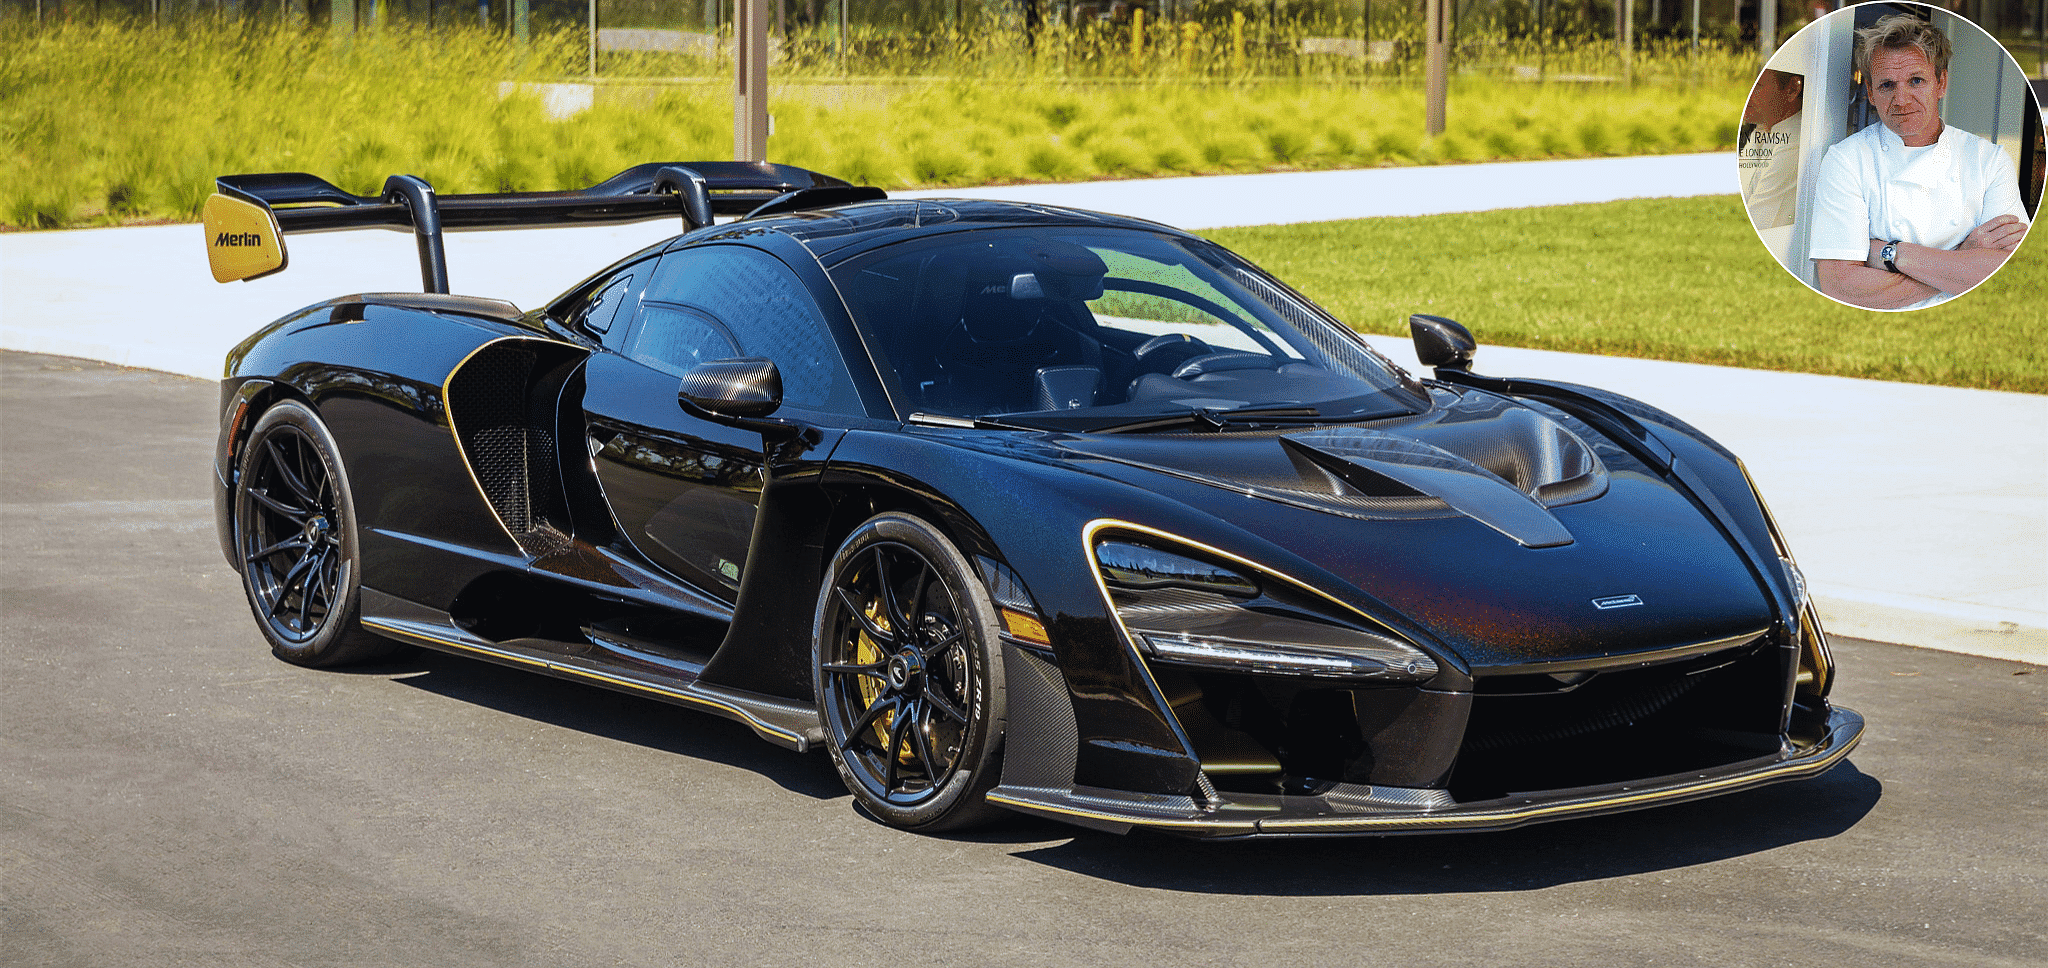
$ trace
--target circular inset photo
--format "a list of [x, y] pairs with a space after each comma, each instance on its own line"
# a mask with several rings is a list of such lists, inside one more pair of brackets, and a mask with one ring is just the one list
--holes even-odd
[[1837, 9], [1801, 29], [1770, 58], [1745, 103], [1740, 126], [1738, 166], [1741, 193], [1749, 218], [1773, 257], [1804, 284], [1838, 302], [1874, 310], [1912, 310], [1937, 305], [1982, 284], [2001, 268], [2026, 236], [2042, 194], [2044, 159], [2042, 113], [2025, 74], [2004, 47], [1973, 22], [1940, 8], [1917, 3], [1873, 2]]

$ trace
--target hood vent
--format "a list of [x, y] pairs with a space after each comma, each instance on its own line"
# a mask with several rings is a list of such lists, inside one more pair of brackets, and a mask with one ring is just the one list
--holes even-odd
[[[1463, 434], [1454, 422], [1430, 427], [1432, 442], [1363, 427], [1331, 427], [1282, 436], [1281, 441], [1293, 456], [1304, 459], [1362, 493], [1389, 499], [1432, 498], [1530, 548], [1570, 545], [1574, 538], [1547, 507], [1587, 500], [1606, 492], [1607, 474], [1586, 445], [1563, 427], [1526, 410], [1511, 410], [1484, 421], [1485, 433]], [[1458, 446], [1473, 453], [1459, 454], [1438, 443]]]
[[1061, 450], [1297, 507], [1364, 520], [1414, 520], [1459, 516], [1479, 521], [1526, 547], [1547, 548], [1573, 544], [1574, 538], [1549, 509], [1597, 499], [1609, 491], [1609, 472], [1599, 455], [1570, 423], [1494, 395], [1432, 388], [1436, 405], [1424, 413], [1360, 424], [1188, 434], [1086, 434], [1060, 437], [1056, 445]]

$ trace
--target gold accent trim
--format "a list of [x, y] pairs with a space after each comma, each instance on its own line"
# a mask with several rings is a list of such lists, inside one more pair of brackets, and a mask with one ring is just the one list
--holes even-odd
[[1090, 575], [1097, 587], [1103, 603], [1120, 633], [1120, 639], [1140, 676], [1164, 715], [1166, 723], [1182, 745], [1183, 752], [1200, 766], [1200, 758], [1187, 734], [1185, 726], [1179, 720], [1140, 650], [1136, 646], [1134, 638], [1118, 613], [1101, 573], [1102, 568], [1094, 553], [1094, 535], [1108, 527], [1123, 527], [1168, 538], [1174, 537], [1166, 533], [1113, 519], [1094, 519], [1084, 526], [1082, 537], [1084, 560], [1088, 563]]
[[438, 646], [463, 650], [479, 655], [513, 662], [545, 671], [578, 677], [616, 687], [673, 699], [728, 713], [756, 730], [785, 738], [800, 749], [809, 746], [804, 736], [764, 721], [739, 706], [704, 695], [658, 686], [627, 678], [550, 661], [394, 626], [371, 619], [362, 619], [360, 624], [383, 634], [400, 636]]
[[[1458, 815], [1347, 819], [1335, 822], [1344, 826], [1376, 827], [1420, 824], [1427, 827], [1439, 827], [1475, 823], [1489, 824], [1523, 822], [1591, 810], [1652, 805], [1663, 801], [1691, 799], [1737, 788], [1774, 782], [1792, 775], [1823, 771], [1839, 763], [1856, 744], [1848, 743], [1818, 759], [1788, 761], [1764, 770], [1633, 794], [1595, 797], [1583, 800], [1502, 810], [1482, 811]], [[1321, 819], [1297, 821], [1276, 820], [1260, 825], [1280, 829], [1332, 825], [1333, 821]]]
[[1222, 822], [1198, 818], [1179, 820], [1119, 814], [1062, 805], [1056, 805], [1013, 797], [992, 791], [985, 796], [989, 802], [1029, 811], [1052, 813], [1094, 820], [1157, 828], [1196, 830], [1219, 830], [1240, 829], [1250, 833], [1257, 832], [1257, 823], [1249, 820], [1241, 823]]
[[[1109, 613], [1119, 630], [1122, 643], [1165, 715], [1186, 753], [1207, 771], [1186, 728], [1166, 698], [1136, 641], [1119, 613], [1102, 576], [1102, 568], [1094, 552], [1096, 535], [1106, 530], [1122, 530], [1154, 537], [1219, 557], [1286, 583], [1312, 596], [1330, 603], [1384, 630], [1400, 642], [1409, 642], [1408, 638], [1366, 613], [1285, 574], [1242, 557], [1167, 531], [1118, 519], [1102, 518], [1092, 520], [1084, 526], [1082, 536], [1084, 559], [1090, 564], [1090, 574]], [[1219, 770], [1228, 772], [1228, 765], [1219, 764]]]
[[[1125, 645], [1149, 681], [1153, 676], [1135, 642], [1135, 638], [1122, 620], [1101, 573], [1101, 566], [1094, 553], [1095, 537], [1104, 530], [1125, 530], [1158, 538], [1225, 559], [1281, 581], [1358, 617], [1383, 630], [1397, 641], [1413, 645], [1409, 638], [1367, 613], [1335, 598], [1283, 573], [1232, 553], [1163, 530], [1116, 519], [1103, 518], [1090, 521], [1083, 529], [1083, 548], [1085, 559], [1091, 566], [1091, 575], [1110, 614], [1120, 631]], [[1152, 688], [1158, 693], [1157, 683], [1153, 681]]]
[[1260, 834], [1296, 831], [1331, 833], [1385, 829], [1427, 830], [1431, 829], [1494, 828], [1593, 811], [1652, 806], [1662, 802], [1690, 800], [1734, 789], [1762, 785], [1801, 775], [1817, 775], [1844, 761], [1857, 744], [1854, 738], [1818, 758], [1787, 761], [1764, 770], [1631, 794], [1601, 796], [1564, 802], [1505, 809], [1431, 815], [1422, 813], [1366, 817], [1306, 817], [1292, 820], [1279, 818], [1242, 823], [1221, 822], [1200, 819], [1170, 820], [1026, 800], [991, 791], [988, 801], [1014, 808], [1138, 826], [1217, 831], [1244, 829]]
[[267, 205], [244, 198], [215, 193], [203, 205], [202, 221], [211, 273], [216, 282], [247, 281], [283, 271], [289, 261], [274, 212]]
[[1773, 540], [1775, 553], [1789, 560], [1795, 560], [1776, 525], [1775, 518], [1760, 490], [1757, 486], [1743, 461], [1737, 458], [1735, 462], [1753, 498], [1762, 512], [1765, 519], [1768, 531]]
[[1083, 542], [1087, 560], [1094, 564], [1096, 581], [1107, 603], [1109, 593], [1100, 576], [1100, 568], [1093, 551], [1096, 535], [1103, 530], [1127, 530], [1174, 542], [1199, 551], [1225, 559], [1286, 583], [1303, 592], [1325, 601], [1383, 630], [1401, 642], [1409, 642], [1408, 637], [1375, 617], [1359, 609], [1284, 573], [1246, 558], [1167, 531], [1116, 519], [1103, 518], [1091, 521], [1084, 527]]
[[[1806, 600], [1796, 615], [1790, 633], [1797, 637], [1800, 656], [1795, 677], [1795, 686], [1812, 695], [1825, 696], [1831, 691], [1834, 665], [1824, 629], [1820, 622], [1810, 583], [1806, 587]], [[1735, 462], [1752, 496], [1763, 515], [1777, 555], [1796, 568], [1797, 563], [1766, 500], [1750, 474], [1745, 463], [1738, 458]], [[1809, 644], [1808, 624], [1812, 634]]]

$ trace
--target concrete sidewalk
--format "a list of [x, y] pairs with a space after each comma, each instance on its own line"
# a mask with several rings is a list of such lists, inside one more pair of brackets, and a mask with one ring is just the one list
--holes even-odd
[[[1483, 346], [1476, 365], [1481, 372], [1580, 381], [1635, 396], [1693, 422], [1744, 457], [1811, 580], [1825, 620], [1836, 633], [2048, 664], [2048, 397]], [[217, 379], [225, 351], [262, 323], [309, 303], [350, 292], [419, 289], [418, 265], [409, 237], [386, 231], [293, 236], [291, 269], [257, 282], [218, 286], [209, 277], [199, 227], [183, 226], [0, 235], [0, 348], [55, 353]], [[900, 193], [899, 197], [994, 197], [1112, 211], [1192, 228], [1463, 211], [1645, 197], [1733, 193], [1734, 156], [1712, 155], [1186, 178]], [[536, 306], [617, 258], [673, 234], [677, 225], [664, 221], [631, 226], [472, 233], [452, 237], [448, 246], [452, 289]], [[1391, 357], [1413, 367], [1413, 354], [1403, 340], [1371, 337]], [[1484, 341], [1487, 320], [1466, 320]]]

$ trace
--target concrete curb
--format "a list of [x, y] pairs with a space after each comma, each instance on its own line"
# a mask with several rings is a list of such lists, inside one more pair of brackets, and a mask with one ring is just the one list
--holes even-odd
[[1904, 644], [1988, 658], [2048, 666], [2048, 631], [2039, 612], [1971, 607], [1940, 600], [1816, 585], [1811, 591], [1828, 634], [1896, 644]]

